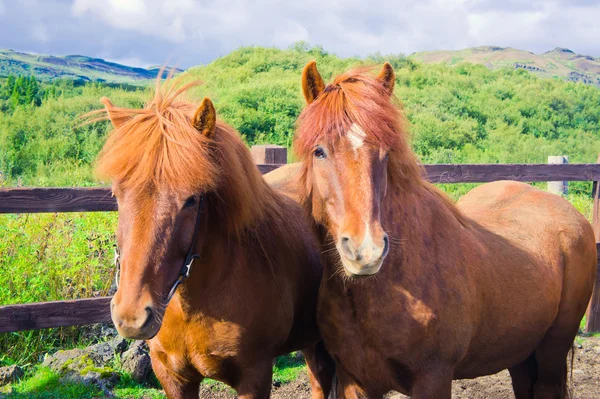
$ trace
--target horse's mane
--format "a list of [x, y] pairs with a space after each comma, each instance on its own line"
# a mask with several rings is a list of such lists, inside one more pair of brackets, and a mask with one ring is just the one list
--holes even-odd
[[[316, 100], [305, 108], [299, 118], [294, 149], [302, 159], [311, 160], [310, 154], [318, 143], [323, 142], [332, 147], [350, 128], [353, 123], [360, 125], [367, 135], [364, 140], [389, 150], [388, 176], [392, 185], [402, 185], [405, 189], [423, 183], [423, 170], [409, 146], [407, 124], [398, 102], [392, 95], [391, 99], [387, 88], [370, 73], [372, 68], [361, 68], [349, 71], [340, 75], [320, 93]], [[310, 168], [309, 163], [305, 162], [305, 169]]]
[[181, 191], [195, 193], [205, 192], [210, 195], [211, 205], [217, 208], [212, 210], [230, 232], [239, 232], [253, 222], [264, 216], [273, 205], [273, 196], [254, 164], [248, 150], [236, 131], [225, 123], [218, 121], [214, 133], [207, 138], [192, 126], [191, 119], [199, 105], [180, 99], [188, 89], [200, 83], [194, 82], [181, 85], [177, 79], [169, 79], [162, 86], [158, 80], [154, 96], [143, 109], [134, 109], [115, 107], [106, 100], [107, 109], [96, 112], [102, 114], [104, 119], [110, 117], [117, 126], [110, 134], [97, 160], [96, 171], [100, 177], [112, 179], [122, 187], [150, 195], [157, 190]]

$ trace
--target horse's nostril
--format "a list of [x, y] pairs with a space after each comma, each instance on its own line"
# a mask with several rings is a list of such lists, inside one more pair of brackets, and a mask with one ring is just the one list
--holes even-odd
[[355, 259], [356, 257], [355, 252], [352, 247], [352, 242], [349, 236], [342, 236], [340, 240], [341, 247], [343, 252], [345, 256], [351, 259]]
[[145, 321], [141, 327], [142, 329], [145, 328], [152, 323], [154, 317], [154, 313], [151, 307], [147, 306], [145, 309], [147, 316], [146, 320]]
[[382, 256], [386, 256], [389, 250], [389, 239], [387, 234], [385, 234], [383, 238], [384, 244], [384, 248], [382, 254]]

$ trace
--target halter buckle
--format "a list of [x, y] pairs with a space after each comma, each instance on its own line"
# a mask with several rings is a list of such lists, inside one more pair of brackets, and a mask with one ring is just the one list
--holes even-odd
[[120, 278], [120, 271], [121, 267], [120, 260], [120, 253], [117, 245], [114, 245], [114, 264], [116, 269], [115, 276], [115, 283], [118, 290]]

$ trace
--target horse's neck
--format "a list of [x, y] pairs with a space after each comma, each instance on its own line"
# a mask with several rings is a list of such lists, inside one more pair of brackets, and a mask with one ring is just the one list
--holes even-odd
[[[196, 250], [200, 258], [193, 262], [189, 276], [184, 287], [180, 292], [179, 299], [183, 306], [184, 311], [189, 310], [196, 313], [200, 307], [205, 306], [210, 307], [214, 292], [224, 289], [231, 274], [235, 274], [235, 268], [239, 267], [239, 259], [241, 246], [238, 238], [229, 236], [223, 225], [219, 225], [217, 221], [209, 217], [206, 228], [202, 233], [201, 246]], [[210, 215], [211, 210], [207, 209], [205, 214]]]
[[[247, 267], [251, 259], [256, 259], [256, 252], [261, 250], [255, 244], [256, 229], [265, 229], [269, 224], [268, 220], [254, 220], [251, 226], [241, 226], [239, 231], [229, 231], [229, 225], [222, 220], [224, 212], [228, 209], [221, 195], [218, 191], [209, 203], [219, 202], [219, 206], [206, 208], [205, 213], [207, 218], [205, 227], [199, 242], [198, 254], [201, 258], [194, 262], [186, 287], [185, 294], [180, 297], [181, 303], [193, 304], [194, 311], [203, 306], [212, 306], [213, 295], [218, 298], [226, 289], [240, 289], [233, 286], [240, 283], [245, 284], [249, 282], [234, 281], [235, 276], [246, 274], [239, 269]], [[256, 272], [260, 272], [257, 267]]]
[[[453, 202], [435, 187], [425, 182], [411, 190], [393, 189], [392, 195], [386, 196], [382, 209], [382, 226], [387, 230], [392, 242], [409, 245], [427, 242], [431, 243], [440, 236], [435, 233], [437, 229], [444, 229], [448, 231], [459, 230], [465, 223], [466, 219], [460, 212]], [[419, 245], [420, 248], [425, 248], [429, 245]]]

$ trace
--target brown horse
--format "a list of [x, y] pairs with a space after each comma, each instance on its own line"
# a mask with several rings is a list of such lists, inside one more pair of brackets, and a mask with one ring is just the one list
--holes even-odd
[[313, 61], [303, 71], [303, 90], [308, 105], [300, 116], [295, 144], [302, 161], [299, 183], [303, 201], [323, 230], [322, 241], [327, 257], [318, 308], [318, 322], [327, 348], [336, 361], [340, 392], [345, 397], [380, 397], [391, 389], [419, 398], [451, 398], [451, 380], [492, 374], [508, 367], [517, 398], [562, 398], [568, 395], [566, 360], [592, 292], [597, 260], [594, 236], [591, 224], [564, 199], [521, 183], [507, 181], [485, 184], [471, 191], [456, 205], [423, 178], [423, 172], [407, 143], [404, 120], [398, 107], [391, 101], [395, 80], [393, 68], [387, 63], [377, 78], [363, 69], [344, 73], [326, 87]]
[[148, 340], [154, 370], [169, 398], [197, 398], [201, 379], [208, 377], [224, 382], [236, 390], [240, 398], [269, 398], [271, 387], [273, 357], [297, 350], [303, 350], [311, 376], [314, 399], [328, 396], [333, 376], [333, 364], [320, 341], [316, 320], [317, 293], [322, 274], [318, 246], [309, 216], [296, 202], [278, 193], [266, 183], [253, 163], [249, 152], [236, 131], [216, 119], [215, 109], [207, 97], [199, 107], [177, 99], [190, 85], [176, 89], [174, 84], [166, 89], [158, 87], [152, 101], [143, 109], [126, 109], [113, 106], [108, 99], [102, 99], [114, 128], [99, 158], [98, 173], [113, 180], [112, 189], [119, 205], [118, 240], [120, 267], [120, 284], [111, 304], [112, 320], [123, 337]]

